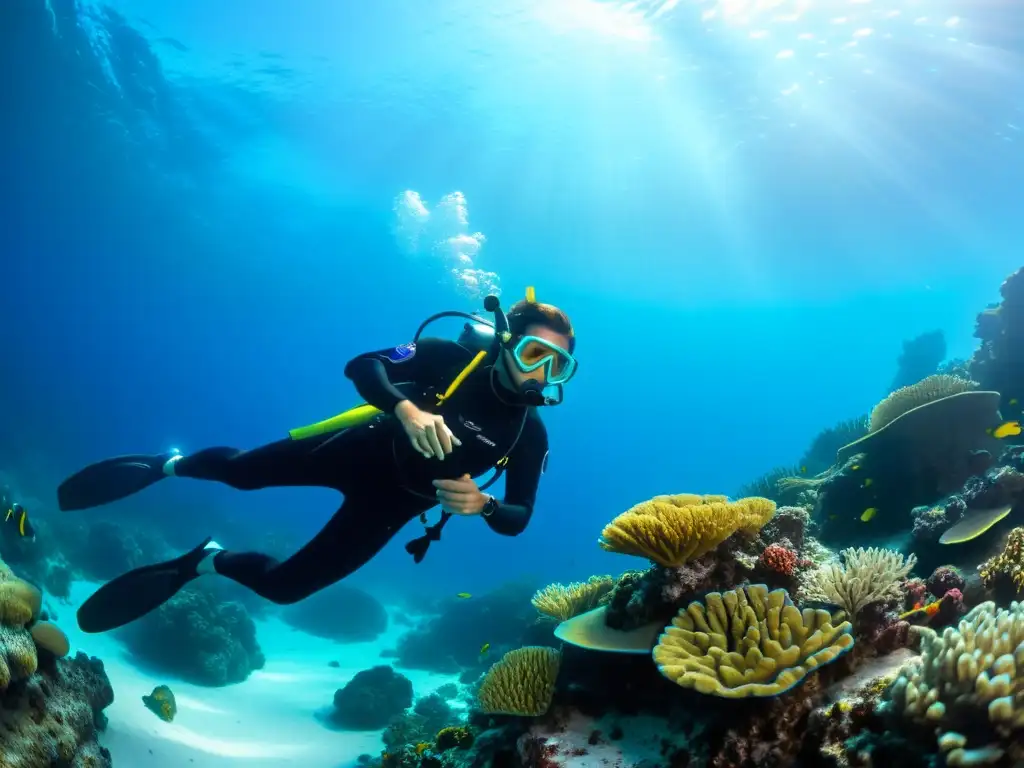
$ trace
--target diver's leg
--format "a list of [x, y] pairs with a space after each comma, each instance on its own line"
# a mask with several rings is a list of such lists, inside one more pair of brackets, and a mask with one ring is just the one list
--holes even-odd
[[341, 458], [347, 455], [365, 455], [350, 450], [359, 437], [343, 433], [296, 440], [285, 439], [251, 450], [222, 447], [210, 448], [188, 456], [176, 454], [140, 454], [115, 457], [88, 466], [65, 480], [58, 488], [58, 506], [63, 511], [82, 509], [103, 505], [134, 494], [170, 475], [223, 482], [237, 489], [250, 490], [278, 486], [325, 486], [342, 490], [342, 479], [356, 470]]
[[282, 562], [262, 553], [221, 551], [201, 564], [200, 572], [212, 570], [245, 586], [267, 599], [279, 604], [291, 604], [302, 600], [353, 573], [375, 556], [406, 523], [430, 507], [430, 503], [402, 491], [381, 493], [379, 498], [349, 498], [314, 538], [295, 554]]
[[254, 490], [272, 487], [301, 486], [319, 486], [334, 487], [338, 468], [336, 462], [338, 452], [329, 450], [321, 451], [315, 450], [326, 443], [327, 438], [321, 436], [302, 440], [284, 439], [250, 450], [243, 450], [227, 447], [213, 447], [185, 456], [175, 457], [166, 463], [163, 471], [174, 476], [221, 482], [240, 490]]

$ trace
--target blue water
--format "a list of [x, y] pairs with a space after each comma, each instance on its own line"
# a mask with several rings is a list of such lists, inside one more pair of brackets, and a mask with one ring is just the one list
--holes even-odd
[[[110, 454], [227, 444], [250, 448], [344, 409], [357, 399], [341, 368], [356, 353], [407, 341], [422, 318], [438, 310], [480, 308], [436, 243], [451, 236], [484, 234], [461, 251], [513, 301], [530, 285], [569, 313], [577, 328], [580, 369], [560, 407], [546, 414], [552, 454], [531, 526], [514, 540], [495, 536], [475, 521], [456, 520], [419, 567], [401, 550], [415, 524], [352, 581], [385, 592], [480, 592], [511, 578], [569, 580], [635, 566], [595, 546], [601, 528], [613, 515], [657, 493], [730, 493], [774, 465], [794, 462], [821, 427], [864, 413], [887, 391], [903, 339], [943, 329], [953, 358], [971, 355], [973, 319], [1020, 261], [1024, 120], [1024, 11], [1010, 0], [765, 3], [536, 1], [336, 2], [14, 0], [2, 9], [3, 118], [0, 122], [0, 394], [3, 404], [0, 464], [58, 525], [52, 488], [68, 472]], [[302, 540], [316, 531], [339, 503], [333, 491], [288, 490], [242, 493], [183, 480], [89, 515], [154, 522], [179, 547], [211, 534], [233, 548], [269, 531]], [[396, 203], [410, 190], [436, 215], [445, 194], [463, 194], [469, 222], [433, 226], [415, 249], [397, 225]]]

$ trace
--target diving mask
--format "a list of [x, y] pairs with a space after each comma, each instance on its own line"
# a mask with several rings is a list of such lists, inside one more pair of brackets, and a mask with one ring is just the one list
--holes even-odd
[[549, 341], [537, 336], [528, 335], [522, 337], [511, 350], [513, 359], [518, 369], [525, 374], [544, 368], [545, 383], [549, 385], [560, 385], [569, 381], [576, 372], [577, 364], [575, 359], [568, 351]]

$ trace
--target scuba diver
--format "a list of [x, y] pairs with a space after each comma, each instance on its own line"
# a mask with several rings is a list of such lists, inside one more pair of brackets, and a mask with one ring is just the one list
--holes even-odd
[[[405, 546], [418, 564], [452, 515], [479, 516], [497, 533], [510, 536], [521, 534], [530, 520], [541, 475], [546, 469], [549, 441], [537, 408], [561, 403], [564, 385], [577, 371], [574, 330], [566, 314], [554, 306], [537, 302], [533, 289], [505, 315], [495, 295], [483, 302], [493, 321], [458, 311], [439, 312], [421, 324], [411, 343], [359, 355], [347, 364], [344, 371], [365, 403], [323, 422], [292, 430], [287, 438], [250, 450], [214, 446], [193, 454], [127, 455], [92, 464], [64, 481], [57, 491], [61, 510], [86, 509], [124, 498], [170, 476], [217, 481], [241, 490], [296, 486], [330, 487], [341, 492], [345, 501], [317, 535], [283, 562], [262, 553], [227, 551], [210, 539], [176, 559], [135, 569], [102, 586], [77, 611], [82, 631], [102, 632], [127, 624], [162, 605], [187, 583], [206, 572], [223, 575], [278, 604], [296, 603], [348, 576], [372, 559], [406, 523], [419, 516], [426, 532]], [[467, 319], [458, 341], [420, 337], [427, 325], [445, 316]], [[484, 492], [504, 472], [507, 488], [502, 501]], [[426, 512], [440, 505], [440, 521], [428, 527]], [[479, 486], [475, 480], [491, 471], [495, 474]]]

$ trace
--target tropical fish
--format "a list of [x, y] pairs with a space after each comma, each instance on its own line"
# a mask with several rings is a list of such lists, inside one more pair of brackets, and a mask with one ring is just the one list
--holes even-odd
[[866, 523], [871, 521], [876, 515], [878, 511], [876, 507], [870, 507], [864, 511], [860, 517], [861, 521]]
[[472, 597], [471, 593], [465, 592], [459, 592], [461, 593], [457, 593], [456, 597], [460, 599], [468, 599]]
[[945, 531], [939, 539], [939, 544], [958, 544], [973, 540], [983, 534], [1007, 516], [1014, 507], [1010, 504], [995, 508], [976, 510], [968, 510], [962, 519]]
[[926, 605], [918, 602], [912, 609], [899, 615], [899, 620], [905, 620], [913, 618], [932, 618], [940, 609], [942, 602], [945, 598], [944, 597]]
[[855, 464], [850, 467], [851, 471], [857, 471], [861, 468], [859, 464]]
[[866, 478], [863, 483], [862, 487], [866, 488], [870, 487], [873, 483], [873, 479], [871, 478]]
[[483, 644], [480, 649], [480, 654], [481, 656], [487, 653], [491, 646], [492, 645], [488, 642]]
[[27, 510], [18, 503], [13, 503], [6, 512], [4, 522], [14, 528], [20, 537], [34, 541], [36, 537], [34, 529], [28, 517]]
[[807, 467], [802, 465], [799, 469], [799, 473], [802, 474], [806, 474], [807, 472]]
[[177, 712], [175, 698], [169, 687], [165, 685], [159, 685], [154, 688], [152, 693], [148, 696], [143, 696], [142, 701], [147, 708], [163, 720], [167, 722], [172, 722]]
[[1019, 421], [1008, 421], [995, 428], [986, 431], [997, 439], [1003, 439], [1007, 437], [1015, 437], [1021, 435], [1022, 431], [1021, 425]]

